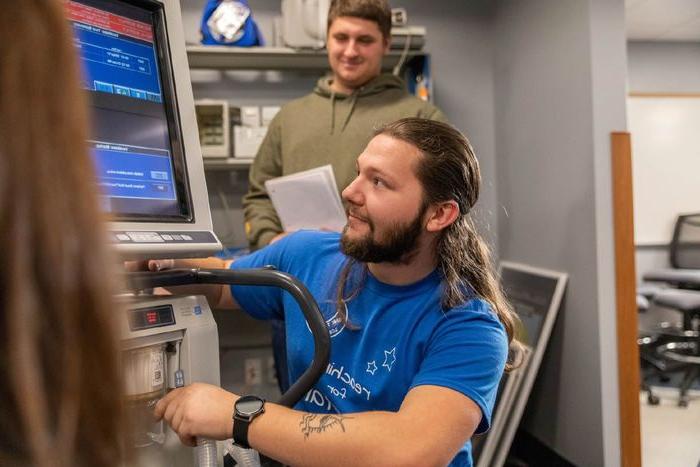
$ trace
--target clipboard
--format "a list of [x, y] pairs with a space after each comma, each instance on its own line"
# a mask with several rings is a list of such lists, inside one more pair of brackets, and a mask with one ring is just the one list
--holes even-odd
[[337, 186], [331, 165], [326, 165], [320, 167], [265, 181], [265, 187], [285, 231], [289, 232], [304, 229], [327, 230], [341, 232], [347, 222], [347, 217], [339, 195]]

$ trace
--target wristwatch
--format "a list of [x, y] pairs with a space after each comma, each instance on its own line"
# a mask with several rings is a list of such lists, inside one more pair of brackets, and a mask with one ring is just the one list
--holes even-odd
[[264, 411], [265, 400], [259, 397], [252, 395], [247, 395], [239, 398], [234, 405], [232, 437], [234, 444], [246, 449], [250, 448], [248, 441], [248, 432], [249, 426], [253, 419], [265, 412]]

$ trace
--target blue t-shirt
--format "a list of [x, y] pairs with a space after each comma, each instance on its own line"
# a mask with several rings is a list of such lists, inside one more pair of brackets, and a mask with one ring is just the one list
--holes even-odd
[[[337, 317], [335, 300], [338, 278], [348, 258], [340, 251], [339, 235], [335, 233], [301, 231], [234, 262], [231, 269], [256, 268], [271, 265], [296, 277], [304, 283], [318, 302], [331, 334], [331, 356], [326, 372], [295, 408], [312, 413], [348, 413], [379, 410], [397, 412], [407, 393], [415, 386], [432, 385], [450, 388], [465, 395], [481, 407], [482, 417], [476, 433], [485, 432], [489, 427], [498, 384], [507, 358], [507, 337], [503, 327], [486, 301], [475, 297], [463, 305], [446, 311], [441, 308], [441, 277], [437, 271], [409, 286], [395, 286], [380, 282], [369, 273], [358, 275], [359, 293], [346, 303], [349, 320], [356, 329], [345, 328]], [[231, 286], [234, 298], [247, 313], [258, 319], [285, 319], [289, 380], [295, 382], [311, 363], [314, 347], [312, 336], [301, 311], [292, 296], [281, 289], [268, 287]], [[455, 466], [471, 466], [471, 443], [467, 442], [450, 465]]]

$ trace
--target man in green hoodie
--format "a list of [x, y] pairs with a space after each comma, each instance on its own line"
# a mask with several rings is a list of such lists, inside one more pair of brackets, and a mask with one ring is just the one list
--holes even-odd
[[266, 180], [329, 164], [333, 167], [338, 188], [341, 192], [356, 177], [356, 159], [368, 143], [375, 128], [405, 117], [418, 117], [446, 121], [445, 115], [436, 107], [409, 94], [403, 81], [394, 75], [381, 72], [382, 58], [390, 48], [391, 12], [387, 0], [332, 0], [328, 16], [327, 49], [331, 75], [320, 79], [312, 93], [286, 104], [272, 121], [250, 171], [250, 188], [243, 200], [247, 237], [252, 249], [261, 248], [285, 234], [264, 185]]

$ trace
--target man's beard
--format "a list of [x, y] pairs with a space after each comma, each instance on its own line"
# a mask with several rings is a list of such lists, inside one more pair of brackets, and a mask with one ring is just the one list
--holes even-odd
[[344, 254], [359, 261], [367, 263], [379, 263], [384, 262], [400, 264], [406, 264], [413, 258], [418, 246], [418, 240], [423, 229], [422, 220], [428, 206], [421, 206], [420, 213], [411, 221], [404, 224], [395, 224], [388, 228], [383, 241], [379, 242], [374, 239], [375, 225], [370, 219], [366, 219], [370, 231], [360, 239], [350, 239], [347, 234], [349, 226], [345, 226], [341, 240], [341, 249]]

